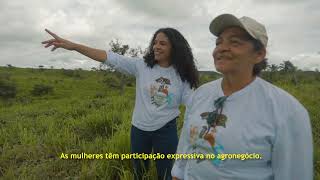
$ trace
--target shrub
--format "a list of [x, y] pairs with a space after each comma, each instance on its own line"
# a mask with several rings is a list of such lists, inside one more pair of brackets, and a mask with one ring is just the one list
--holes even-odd
[[10, 98], [14, 98], [15, 97], [17, 92], [16, 89], [16, 85], [13, 83], [7, 80], [1, 79], [0, 80], [0, 97], [6, 99]]
[[69, 77], [73, 77], [74, 73], [74, 71], [73, 70], [63, 69], [63, 73], [64, 75]]
[[63, 69], [63, 74], [66, 76], [76, 78], [82, 78], [81, 73], [82, 71], [81, 70], [77, 70]]
[[111, 75], [110, 76], [106, 76], [103, 81], [103, 83], [107, 85], [108, 87], [115, 88], [120, 88], [120, 79], [118, 77]]
[[40, 96], [52, 93], [53, 91], [53, 87], [49, 85], [39, 84], [35, 84], [37, 85], [34, 85], [32, 90], [31, 93], [32, 95], [36, 96]]
[[3, 72], [5, 73], [1, 73], [0, 75], [0, 79], [5, 80], [10, 80], [11, 76], [11, 74], [7, 73]]

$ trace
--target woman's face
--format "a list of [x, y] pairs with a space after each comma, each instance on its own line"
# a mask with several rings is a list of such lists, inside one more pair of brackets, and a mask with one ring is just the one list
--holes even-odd
[[214, 63], [217, 71], [221, 72], [223, 74], [234, 74], [236, 75], [240, 73], [251, 73], [255, 64], [263, 60], [265, 54], [258, 52], [254, 51], [254, 47], [252, 41], [248, 40], [248, 35], [245, 30], [239, 27], [231, 27], [224, 30], [219, 36], [216, 41], [216, 46], [213, 52]]
[[159, 62], [170, 62], [171, 56], [171, 52], [172, 46], [168, 38], [164, 33], [160, 32], [156, 35], [156, 37], [153, 43], [154, 59]]

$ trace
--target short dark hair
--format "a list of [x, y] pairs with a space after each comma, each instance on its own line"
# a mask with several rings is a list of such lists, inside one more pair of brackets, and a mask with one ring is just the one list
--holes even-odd
[[171, 53], [171, 64], [177, 72], [183, 82], [186, 81], [189, 83], [191, 88], [195, 88], [198, 87], [199, 82], [199, 78], [198, 71], [195, 65], [195, 61], [193, 55], [190, 45], [181, 33], [175, 29], [171, 28], [161, 28], [155, 32], [150, 42], [149, 46], [145, 55], [144, 56], [144, 60], [148, 67], [153, 68], [153, 67], [157, 62], [154, 58], [154, 54], [153, 47], [155, 39], [157, 35], [157, 34], [161, 32], [165, 34], [169, 40], [172, 46]]

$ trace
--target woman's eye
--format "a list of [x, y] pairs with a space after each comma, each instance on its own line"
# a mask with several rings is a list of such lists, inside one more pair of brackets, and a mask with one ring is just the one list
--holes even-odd
[[242, 44], [242, 40], [241, 39], [233, 38], [231, 40], [230, 38], [230, 43], [234, 45], [238, 45]]
[[231, 40], [232, 45], [233, 44], [237, 44], [236, 45], [240, 44], [240, 41], [238, 40]]

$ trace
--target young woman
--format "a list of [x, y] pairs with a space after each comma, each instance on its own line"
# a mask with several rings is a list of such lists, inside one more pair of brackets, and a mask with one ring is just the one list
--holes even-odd
[[172, 172], [173, 179], [198, 180], [215, 179], [234, 180], [290, 180], [297, 179], [312, 180], [312, 159], [313, 153], [311, 128], [308, 113], [302, 105], [293, 97], [283, 90], [265, 81], [257, 76], [266, 65], [266, 50], [268, 38], [264, 25], [249, 17], [238, 18], [230, 14], [224, 14], [217, 17], [211, 22], [210, 31], [217, 37], [213, 57], [216, 69], [223, 74], [222, 78], [206, 84], [200, 87], [194, 92], [189, 113], [185, 122], [179, 142], [177, 154], [201, 154], [207, 156], [193, 159], [176, 160]]
[[[183, 104], [187, 105], [194, 88], [198, 86], [198, 74], [191, 49], [188, 43], [180, 32], [172, 28], [161, 28], [155, 32], [149, 45], [148, 50], [143, 59], [125, 57], [112, 52], [88, 47], [83, 45], [77, 44], [62, 38], [51, 32], [46, 30], [54, 39], [49, 40], [42, 42], [47, 47], [53, 46], [53, 51], [57, 48], [62, 48], [76, 51], [94, 60], [102, 62], [112, 66], [122, 72], [136, 76], [136, 94], [135, 105], [132, 119], [131, 138], [131, 153], [141, 153], [150, 154], [153, 149], [153, 153], [170, 154], [175, 154], [178, 141], [176, 124], [176, 120], [179, 115], [179, 105]], [[171, 170], [173, 162], [170, 159], [156, 160], [158, 179], [171, 179]], [[148, 169], [149, 162], [146, 160], [142, 163], [136, 159], [133, 162], [135, 174], [135, 179], [142, 179], [144, 169]]]

